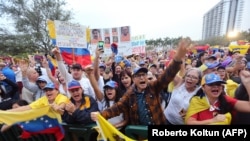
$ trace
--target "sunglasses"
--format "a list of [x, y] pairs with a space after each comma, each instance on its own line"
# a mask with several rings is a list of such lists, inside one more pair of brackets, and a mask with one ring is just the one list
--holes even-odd
[[223, 84], [221, 83], [213, 83], [209, 84], [206, 85], [210, 86], [221, 86]]

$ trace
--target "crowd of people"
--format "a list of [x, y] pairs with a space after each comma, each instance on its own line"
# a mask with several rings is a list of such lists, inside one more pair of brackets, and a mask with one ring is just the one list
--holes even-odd
[[[250, 48], [246, 54], [242, 54], [238, 51], [229, 51], [228, 48], [224, 48], [223, 52], [213, 52], [206, 50], [196, 54], [190, 54], [192, 43], [190, 39], [183, 38], [179, 43], [174, 55], [170, 56], [169, 52], [159, 53], [154, 51], [145, 53], [145, 55], [135, 54], [128, 56], [120, 56], [113, 54], [106, 60], [102, 60], [101, 56], [102, 52], [96, 48], [95, 55], [92, 65], [82, 66], [79, 62], [71, 65], [65, 64], [60, 52], [59, 48], [55, 48], [51, 51], [57, 62], [57, 68], [53, 73], [48, 63], [48, 58], [44, 57], [41, 62], [37, 62], [31, 58], [28, 62], [22, 61], [11, 64], [1, 61], [0, 66], [1, 74], [0, 79], [1, 83], [0, 92], [0, 110], [17, 111], [23, 111], [48, 105], [60, 114], [63, 122], [71, 124], [84, 124], [94, 123], [97, 119], [97, 114], [101, 114], [105, 118], [118, 129], [123, 132], [126, 125], [215, 125], [250, 124], [250, 103], [249, 99], [250, 93]], [[1, 131], [9, 130], [4, 125]], [[36, 68], [36, 63], [40, 63], [40, 67]]]

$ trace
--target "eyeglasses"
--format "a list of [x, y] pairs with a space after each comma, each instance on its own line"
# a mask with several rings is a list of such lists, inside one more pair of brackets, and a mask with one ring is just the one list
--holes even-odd
[[68, 91], [72, 92], [70, 93], [78, 92], [80, 88], [75, 88]]
[[194, 80], [198, 80], [199, 78], [195, 76], [190, 75], [186, 75], [186, 79], [187, 78]]
[[135, 74], [134, 76], [138, 78], [144, 77], [148, 75], [146, 73], [142, 73], [140, 74]]
[[211, 87], [212, 86], [221, 86], [221, 83], [218, 83], [214, 82], [216, 83], [206, 84]]

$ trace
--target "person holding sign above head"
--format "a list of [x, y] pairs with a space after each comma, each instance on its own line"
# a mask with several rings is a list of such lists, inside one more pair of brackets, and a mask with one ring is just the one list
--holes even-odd
[[92, 29], [92, 38], [91, 43], [94, 44], [99, 43], [97, 42], [102, 40], [101, 34], [99, 29]]
[[123, 41], [130, 41], [130, 37], [129, 26], [123, 26], [125, 27], [121, 27], [121, 33], [120, 40]]

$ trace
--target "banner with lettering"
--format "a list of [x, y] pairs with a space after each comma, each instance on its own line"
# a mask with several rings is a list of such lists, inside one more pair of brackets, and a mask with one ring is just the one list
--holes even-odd
[[48, 20], [47, 24], [49, 32], [49, 35], [52, 41], [52, 44], [56, 46], [60, 49], [62, 57], [66, 64], [71, 65], [77, 63], [81, 64], [83, 67], [88, 65], [92, 63], [91, 58], [90, 52], [88, 48], [88, 41], [90, 41], [89, 29], [86, 27], [79, 24], [76, 24], [64, 21], [59, 21], [55, 20], [55, 21]]
[[145, 39], [145, 35], [140, 35], [132, 37], [132, 43], [131, 41], [132, 49], [132, 53], [135, 54], [144, 54], [145, 52], [145, 48], [146, 44]]
[[58, 21], [56, 20], [54, 21], [55, 25], [56, 42], [56, 46], [60, 47], [75, 48], [87, 48], [87, 42], [86, 31], [86, 27], [81, 25], [68, 22], [62, 21]]

